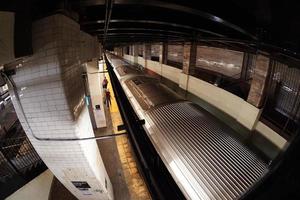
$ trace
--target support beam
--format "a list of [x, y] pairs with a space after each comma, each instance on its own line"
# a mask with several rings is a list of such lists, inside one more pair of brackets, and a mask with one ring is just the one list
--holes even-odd
[[[224, 26], [235, 31], [240, 33], [252, 39], [258, 39], [253, 35], [242, 28], [219, 17], [207, 12], [182, 5], [169, 2], [162, 1], [156, 0], [125, 0], [127, 1], [121, 0], [114, 0], [114, 4], [119, 4], [123, 5], [124, 4], [135, 5], [148, 6], [157, 7], [183, 13], [187, 13], [188, 14], [197, 16], [214, 23], [220, 25]], [[86, 0], [84, 1], [78, 1], [79, 5], [83, 6], [102, 5], [106, 2], [103, 0]]]
[[147, 63], [148, 65], [147, 61], [150, 60], [151, 60], [151, 45], [150, 43], [146, 43], [145, 45], [144, 43], [144, 52], [143, 50], [144, 55], [143, 55], [145, 62], [144, 67], [147, 68]]
[[196, 65], [197, 47], [196, 43], [194, 42], [190, 43], [186, 43], [184, 44], [183, 57], [183, 68], [182, 72], [187, 75], [194, 74], [195, 69]]
[[252, 80], [251, 85], [251, 86], [247, 101], [253, 105], [259, 108], [263, 105], [263, 101], [265, 96], [265, 90], [270, 69], [270, 59], [267, 57], [262, 55], [258, 55], [257, 58]]
[[[196, 31], [218, 37], [226, 37], [225, 35], [211, 31], [208, 30], [195, 27], [182, 24], [173, 23], [164, 21], [150, 20], [137, 20], [119, 19], [114, 19], [109, 21], [111, 22], [109, 23], [131, 23], [131, 28], [135, 23], [154, 25], [162, 25], [176, 28], [176, 29], [180, 28], [188, 30]], [[103, 24], [106, 22], [103, 20], [96, 20], [94, 21], [88, 21], [84, 22], [81, 24], [82, 26], [96, 24]]]
[[117, 55], [122, 57], [123, 55], [123, 47], [116, 47], [115, 46], [114, 51], [116, 54]]
[[184, 43], [183, 50], [183, 64], [182, 73], [180, 73], [179, 78], [179, 87], [184, 90], [180, 90], [179, 92], [182, 93], [180, 94], [186, 97], [188, 89], [189, 77], [189, 76], [194, 74], [195, 69], [196, 65], [197, 49], [197, 43], [195, 42], [186, 42], [188, 43]]
[[162, 54], [160, 55], [162, 55], [160, 59], [160, 63], [165, 64], [167, 64], [168, 50], [168, 44], [167, 43], [163, 43], [161, 47]]
[[145, 60], [151, 60], [151, 44], [147, 43], [148, 44], [144, 44], [144, 55], [143, 56]]
[[138, 45], [134, 45], [132, 46], [133, 48], [133, 58], [134, 56], [133, 61], [134, 63], [138, 63], [138, 52], [139, 54], [138, 49]]

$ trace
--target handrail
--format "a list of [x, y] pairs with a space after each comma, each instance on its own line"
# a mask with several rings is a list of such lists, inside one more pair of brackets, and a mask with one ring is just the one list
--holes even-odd
[[34, 133], [28, 121], [23, 107], [20, 101], [20, 98], [17, 89], [13, 80], [8, 76], [5, 73], [1, 72], [1, 75], [5, 77], [7, 81], [11, 86], [13, 89], [14, 95], [16, 98], [16, 102], [17, 102], [21, 112], [28, 127], [32, 136], [37, 140], [42, 141], [75, 141], [94, 140], [101, 140], [110, 138], [127, 134], [127, 133], [112, 134], [108, 135], [91, 137], [79, 138], [61, 138], [57, 137], [53, 138], [43, 138], [36, 135]]

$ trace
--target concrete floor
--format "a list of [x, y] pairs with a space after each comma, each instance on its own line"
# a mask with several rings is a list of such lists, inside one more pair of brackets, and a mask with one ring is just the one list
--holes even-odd
[[[41, 174], [31, 181], [25, 185], [8, 197], [7, 196], [6, 200], [48, 200], [49, 192], [50, 192], [50, 188], [53, 188], [51, 184], [54, 177], [50, 170], [47, 170]], [[67, 199], [63, 198], [66, 200], [73, 200], [71, 199]], [[0, 199], [2, 199], [1, 196]]]
[[[115, 199], [118, 200], [124, 199], [125, 200], [130, 199], [129, 191], [127, 186], [126, 183], [121, 164], [118, 152], [117, 144], [116, 143], [115, 138], [111, 138], [111, 139], [102, 140], [98, 140], [97, 142], [103, 161], [110, 179], [113, 186]], [[113, 130], [111, 118], [109, 114], [109, 110], [107, 108], [106, 110], [107, 124], [106, 128], [99, 129], [95, 131], [95, 136], [98, 136], [110, 134], [114, 131]]]
[[56, 177], [54, 177], [52, 183], [50, 192], [48, 200], [77, 200], [77, 199], [69, 190], [65, 188], [63, 184], [62, 185]]
[[[114, 188], [115, 198], [117, 200], [146, 200], [151, 199], [147, 188], [137, 168], [130, 142], [126, 136], [120, 136], [108, 140], [98, 141], [99, 148], [104, 162]], [[118, 131], [117, 127], [123, 123], [114, 95], [111, 84], [108, 84], [108, 88], [111, 93], [111, 105], [108, 109], [106, 106], [105, 112], [107, 119], [107, 126], [106, 131], [101, 130], [101, 135], [105, 133], [120, 133], [125, 131]], [[106, 77], [110, 83], [110, 79], [107, 73]], [[94, 134], [98, 134], [98, 130], [97, 132]]]

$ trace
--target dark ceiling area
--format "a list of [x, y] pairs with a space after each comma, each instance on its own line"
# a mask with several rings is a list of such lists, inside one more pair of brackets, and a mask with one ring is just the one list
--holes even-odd
[[299, 37], [300, 33], [300, 7], [297, 1], [250, 0], [238, 1], [240, 0], [232, 0], [220, 1], [216, 0], [194, 1], [168, 0], [49, 0], [45, 1], [39, 0], [24, 1], [10, 0], [12, 1], [1, 2], [0, 7], [9, 10], [14, 10], [21, 13], [34, 20], [55, 13], [63, 13], [72, 17], [80, 23], [82, 30], [98, 37], [100, 42], [107, 47], [143, 42], [161, 42], [163, 41], [172, 42], [195, 41], [201, 44], [252, 52], [261, 51], [282, 60], [292, 60], [293, 63], [299, 63], [300, 41]]

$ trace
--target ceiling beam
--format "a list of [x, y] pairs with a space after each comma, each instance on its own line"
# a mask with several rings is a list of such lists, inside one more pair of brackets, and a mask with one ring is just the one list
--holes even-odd
[[[143, 38], [136, 37], [136, 38], [129, 40], [131, 39], [125, 38], [115, 38], [112, 40], [107, 40], [107, 45], [113, 45], [113, 46], [119, 43], [128, 44], [140, 43], [154, 43], [165, 42], [169, 42], [173, 43], [175, 42], [179, 42], [181, 43], [185, 41], [183, 39], [173, 38], [159, 37], [151, 38], [147, 38], [143, 37]], [[147, 41], [145, 42], [145, 39], [147, 39]]]
[[[107, 40], [108, 40], [112, 37], [117, 37], [124, 38], [122, 37], [129, 38], [134, 38], [138, 36], [139, 37], [165, 37], [180, 38], [184, 39], [184, 37], [173, 35], [159, 34], [155, 33], [157, 34], [149, 33], [150, 34], [146, 33], [107, 33]], [[99, 39], [100, 38], [105, 36], [98, 35]]]
[[112, 10], [114, 0], [105, 0], [106, 10], [105, 17], [104, 32], [103, 45], [105, 45], [106, 36], [110, 21]]
[[[120, 42], [132, 44], [133, 43], [154, 43], [167, 41], [170, 42], [179, 42], [181, 43], [185, 41], [185, 40], [177, 38], [158, 37], [152, 38], [154, 37], [136, 37], [131, 39], [129, 38], [120, 38], [116, 37], [118, 38], [112, 38], [114, 39], [110, 41], [109, 39], [107, 42], [107, 44], [114, 44], [118, 42], [119, 44]], [[147, 39], [146, 41], [144, 40]]]
[[[174, 31], [159, 29], [142, 28], [110, 28], [109, 27], [108, 32], [112, 32], [113, 30], [113, 32], [124, 31], [140, 31], [159, 32], [168, 33], [172, 33], [180, 35], [190, 36], [193, 35], [185, 32], [175, 31]], [[104, 32], [104, 29], [95, 29], [97, 30], [88, 31], [91, 33]]]
[[280, 54], [294, 61], [300, 63], [300, 58], [298, 53], [270, 44], [261, 42], [258, 42], [246, 40], [241, 40], [226, 38], [198, 38], [197, 41], [207, 41], [205, 42], [211, 41], [215, 41], [224, 42], [232, 44], [237, 44], [245, 46], [252, 47], [252, 49], [256, 49], [256, 51], [259, 51], [261, 55], [262, 54], [268, 57], [269, 57], [269, 55], [263, 52], [269, 52], [272, 54]]
[[[162, 8], [175, 11], [182, 12], [198, 16], [214, 23], [222, 25], [238, 32], [251, 38], [252, 39], [257, 40], [257, 37], [238, 26], [210, 13], [206, 12], [200, 10], [185, 6], [169, 2], [156, 0], [116, 0], [113, 2], [117, 5], [136, 5], [149, 6]], [[104, 5], [105, 1], [103, 0], [82, 0], [76, 3], [80, 5], [81, 6]]]
[[[177, 28], [189, 29], [190, 30], [196, 31], [208, 34], [215, 36], [222, 37], [226, 37], [226, 36], [221, 34], [210, 31], [203, 29], [198, 28], [186, 25], [174, 23], [160, 21], [152, 20], [138, 20], [120, 19], [114, 19], [110, 20], [110, 23], [136, 23], [149, 24], [153, 24], [169, 26]], [[100, 24], [106, 23], [103, 21], [105, 20], [98, 20], [94, 21], [89, 21], [81, 23], [81, 25]]]
[[[137, 39], [143, 39], [144, 42], [149, 40], [150, 39], [155, 39], [159, 38], [166, 39], [177, 39], [182, 41], [185, 40], [185, 39], [181, 37], [177, 37], [172, 35], [147, 35], [143, 34], [133, 35], [129, 35], [125, 34], [127, 35], [108, 35], [107, 40], [107, 42], [112, 42], [117, 39], [120, 39], [128, 41], [135, 41]], [[99, 39], [101, 39], [104, 37], [102, 36], [98, 36]]]

